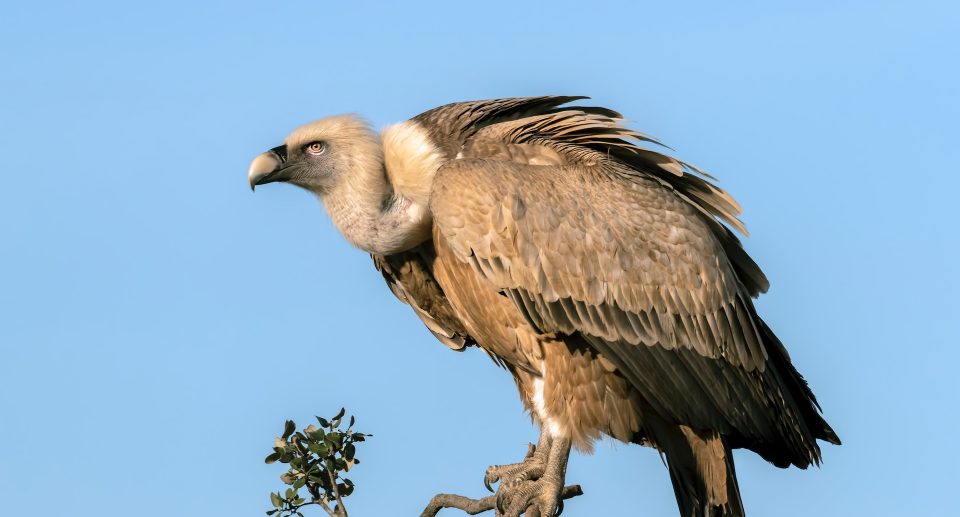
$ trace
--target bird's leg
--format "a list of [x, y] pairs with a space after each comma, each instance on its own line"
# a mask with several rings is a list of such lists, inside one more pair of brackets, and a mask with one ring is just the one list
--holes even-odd
[[546, 463], [537, 479], [525, 479], [512, 483], [507, 486], [501, 485], [497, 495], [497, 505], [498, 515], [505, 517], [518, 517], [525, 512], [527, 516], [547, 517], [556, 517], [562, 512], [563, 508], [561, 493], [564, 487], [566, 469], [570, 451], [571, 443], [569, 438], [552, 437], [546, 459]]
[[522, 462], [513, 464], [499, 465], [490, 466], [486, 471], [484, 478], [484, 483], [487, 489], [493, 492], [492, 484], [499, 481], [501, 490], [506, 486], [525, 480], [539, 479], [543, 473], [547, 463], [547, 458], [553, 439], [544, 427], [541, 431], [537, 446], [529, 444], [527, 453]]

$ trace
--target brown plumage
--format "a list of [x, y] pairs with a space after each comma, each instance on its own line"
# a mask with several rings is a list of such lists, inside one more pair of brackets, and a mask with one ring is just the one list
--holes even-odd
[[[792, 364], [782, 344], [756, 313], [751, 298], [767, 290], [767, 280], [726, 224], [744, 233], [738, 204], [698, 169], [643, 145], [659, 143], [620, 124], [620, 114], [601, 107], [563, 106], [580, 97], [538, 97], [449, 104], [385, 131], [376, 165], [344, 166], [346, 156], [361, 151], [348, 145], [330, 146], [327, 157], [308, 156], [307, 142], [291, 137], [283, 150], [258, 158], [250, 172], [251, 185], [280, 180], [294, 181], [319, 194], [347, 239], [369, 252], [395, 295], [410, 306], [439, 340], [456, 351], [476, 344], [514, 375], [523, 402], [544, 431], [537, 469], [526, 469], [532, 492], [500, 485], [510, 515], [537, 504], [545, 515], [553, 511], [570, 444], [585, 450], [602, 435], [656, 447], [665, 455], [682, 515], [743, 515], [730, 448], [749, 448], [776, 465], [806, 467], [821, 460], [817, 439], [839, 444], [838, 437], [821, 417], [814, 396]], [[298, 131], [317, 141], [330, 140], [323, 120]], [[333, 132], [342, 131], [343, 119], [338, 117]], [[507, 471], [493, 469], [492, 481]]]

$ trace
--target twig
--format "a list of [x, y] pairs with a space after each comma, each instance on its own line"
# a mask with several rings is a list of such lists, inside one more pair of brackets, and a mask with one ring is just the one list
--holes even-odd
[[[430, 502], [419, 517], [435, 517], [440, 510], [444, 508], [456, 508], [461, 510], [469, 515], [474, 515], [496, 508], [496, 494], [491, 495], [480, 499], [471, 499], [467, 497], [454, 494], [437, 494], [432, 498]], [[561, 493], [561, 500], [572, 498], [583, 494], [581, 487], [578, 485], [565, 486]]]
[[337, 517], [337, 515], [330, 506], [321, 500], [317, 500], [316, 504], [320, 505], [324, 510], [330, 517]]
[[327, 470], [328, 477], [331, 481], [333, 490], [337, 503], [337, 511], [336, 515], [340, 517], [347, 517], [347, 514], [341, 498], [337, 484], [336, 477], [332, 471]]

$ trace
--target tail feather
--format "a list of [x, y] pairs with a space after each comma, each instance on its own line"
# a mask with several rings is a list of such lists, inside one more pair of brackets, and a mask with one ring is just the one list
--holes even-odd
[[[826, 441], [831, 444], [840, 445], [841, 441], [837, 434], [825, 420], [821, 414], [821, 408], [815, 396], [806, 381], [793, 365], [786, 349], [780, 340], [763, 320], [755, 315], [766, 348], [771, 357], [771, 362], [783, 378], [783, 383], [788, 391], [789, 395], [794, 401], [805, 426], [814, 438]], [[820, 454], [815, 440], [809, 440], [812, 445], [810, 459], [814, 463], [819, 464]], [[802, 466], [802, 462], [793, 461], [793, 463]]]
[[721, 436], [714, 432], [699, 432], [685, 426], [672, 426], [672, 428], [662, 429], [656, 433], [657, 445], [665, 457], [674, 489], [681, 517], [744, 517], [744, 511], [739, 491], [732, 452]]

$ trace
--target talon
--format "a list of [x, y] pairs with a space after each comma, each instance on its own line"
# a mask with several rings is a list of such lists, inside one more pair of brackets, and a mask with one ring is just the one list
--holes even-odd
[[492, 471], [493, 467], [489, 467], [485, 473], [484, 478], [484, 485], [489, 492], [494, 492], [492, 485], [494, 483], [500, 479]]

